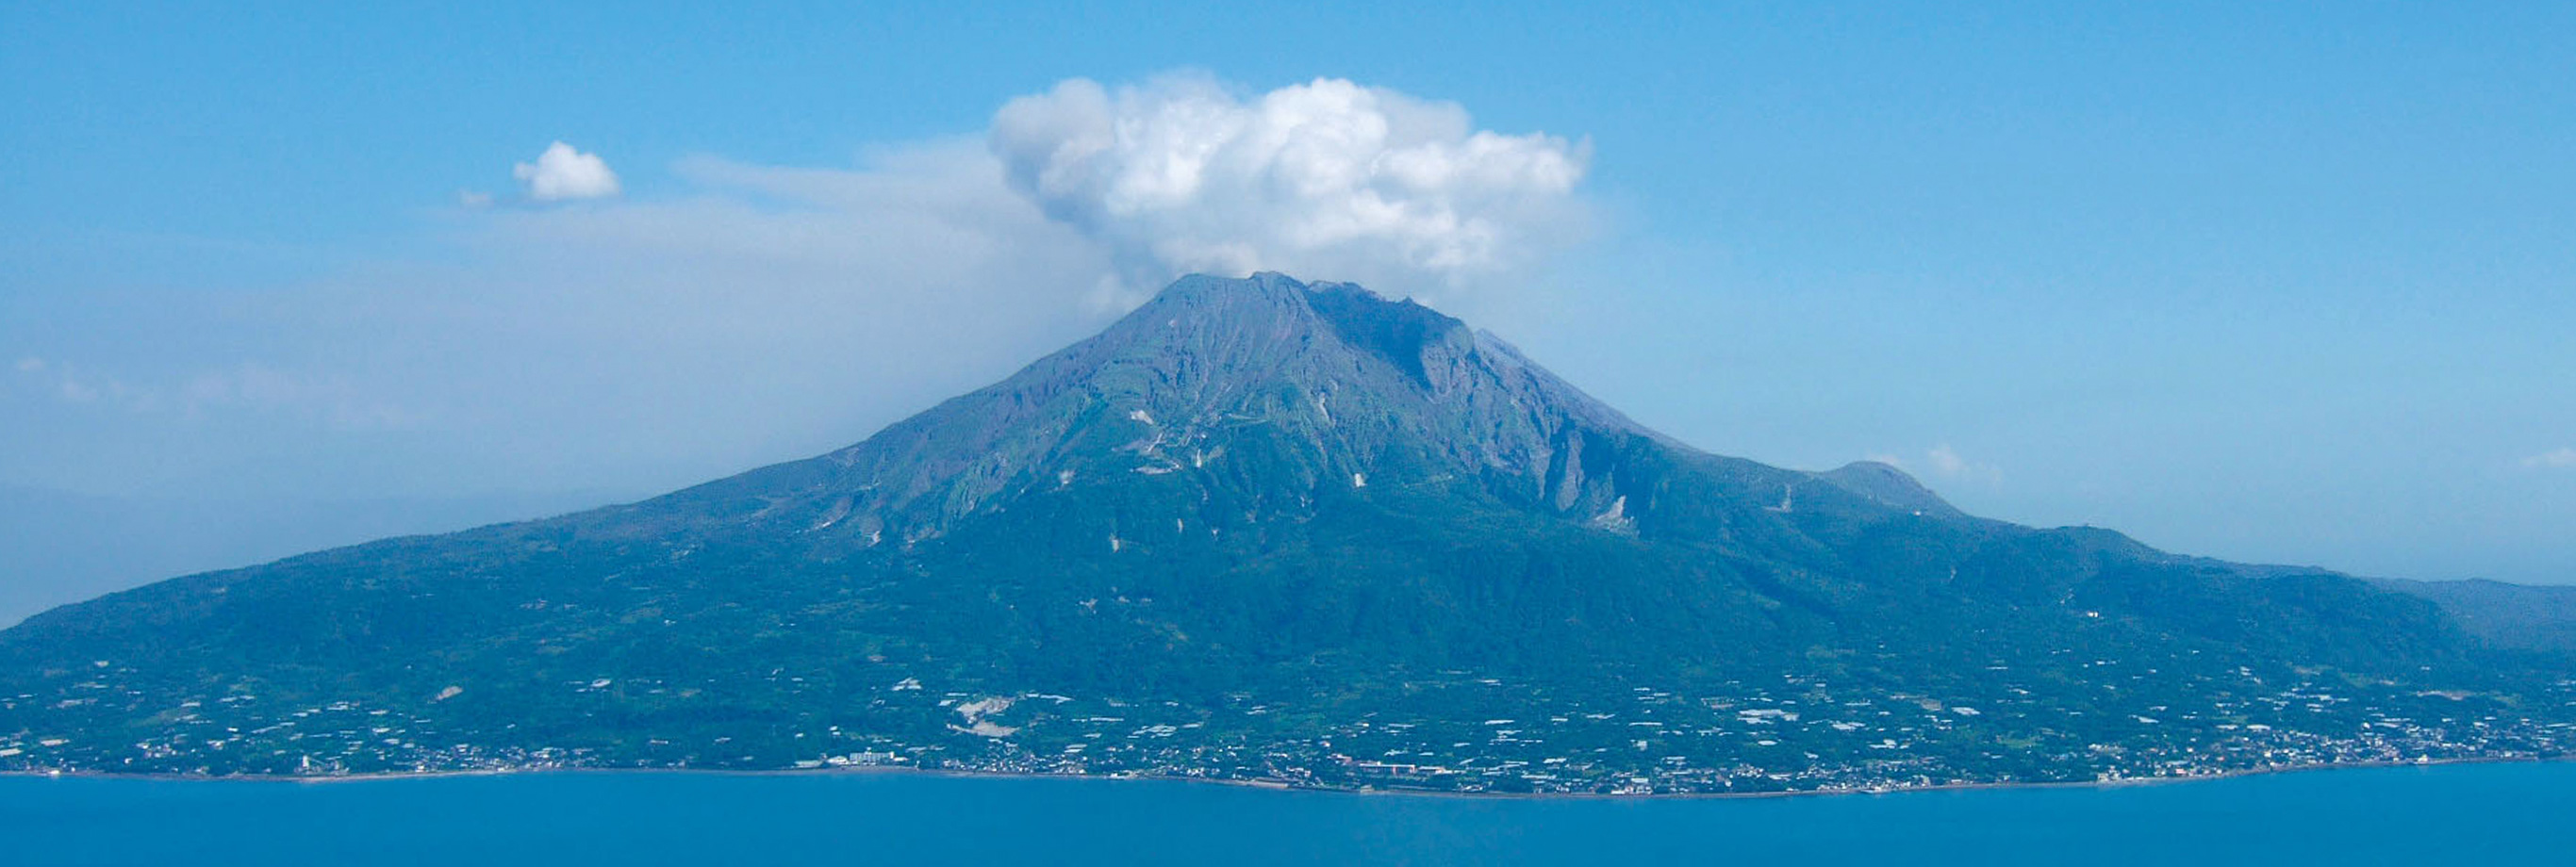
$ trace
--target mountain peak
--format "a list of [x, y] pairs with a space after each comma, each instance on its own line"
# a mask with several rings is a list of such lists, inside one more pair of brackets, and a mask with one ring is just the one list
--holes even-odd
[[[792, 501], [773, 501], [757, 514], [846, 528], [868, 540], [925, 538], [964, 517], [1023, 496], [1100, 479], [1166, 475], [1212, 485], [1243, 483], [1223, 471], [1226, 464], [1259, 460], [1261, 484], [1292, 491], [1319, 485], [1430, 479], [1481, 479], [1511, 498], [1593, 515], [1618, 497], [1597, 467], [1600, 448], [1653, 435], [1465, 323], [1411, 301], [1392, 301], [1355, 284], [1304, 281], [1265, 271], [1246, 278], [1187, 275], [1096, 336], [1044, 358], [1001, 382], [958, 398], [791, 472], [811, 481]], [[1596, 465], [1589, 474], [1580, 459], [1589, 449]]]
[[1822, 479], [1848, 491], [1891, 507], [1942, 516], [1960, 516], [1961, 512], [1900, 468], [1882, 461], [1862, 460], [1817, 475]]
[[1126, 320], [1159, 328], [1294, 330], [1319, 323], [1327, 327], [1340, 344], [1386, 362], [1420, 387], [1433, 387], [1430, 365], [1439, 357], [1473, 354], [1477, 343], [1474, 333], [1461, 321], [1407, 299], [1395, 300], [1355, 283], [1320, 281], [1309, 283], [1279, 272], [1263, 271], [1242, 279], [1193, 274], [1178, 278]]
[[1177, 278], [1156, 293], [1144, 307], [1151, 307], [1167, 301], [1184, 301], [1216, 295], [1250, 295], [1287, 298], [1309, 291], [1308, 284], [1286, 274], [1264, 271], [1245, 277], [1227, 277], [1203, 273], [1191, 273]]

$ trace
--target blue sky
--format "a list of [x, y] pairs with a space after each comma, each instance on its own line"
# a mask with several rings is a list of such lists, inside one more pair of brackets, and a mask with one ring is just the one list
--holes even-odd
[[[2550, 4], [1629, 6], [1504, 4], [1470, 14], [1313, 3], [1164, 8], [1130, 5], [631, 7], [626, 5], [154, 7], [24, 3], [0, 15], [0, 365], [0, 487], [114, 497], [261, 502], [630, 497], [832, 447], [1011, 368], [1106, 321], [1098, 274], [1178, 222], [1065, 226], [983, 186], [997, 110], [1077, 77], [1151, 94], [1176, 76], [1251, 99], [1325, 78], [1464, 110], [1472, 125], [1580, 159], [1580, 184], [1546, 200], [1582, 218], [1520, 223], [1507, 273], [1453, 281], [1393, 268], [1375, 281], [1485, 324], [1638, 418], [1707, 449], [1805, 468], [1891, 457], [1972, 511], [2038, 524], [2101, 523], [2178, 551], [2396, 575], [2574, 581], [2576, 577], [2576, 184], [2576, 9]], [[534, 203], [511, 174], [559, 140], [614, 167], [618, 196]]]

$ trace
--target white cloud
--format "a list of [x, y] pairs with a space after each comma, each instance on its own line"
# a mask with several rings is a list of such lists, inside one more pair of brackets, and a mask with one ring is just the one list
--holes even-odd
[[[374, 404], [401, 407], [448, 443], [490, 443], [485, 485], [592, 485], [609, 478], [676, 484], [855, 442], [880, 425], [1008, 374], [1041, 354], [1098, 330], [1106, 313], [1085, 308], [1085, 296], [1111, 268], [1100, 244], [1047, 217], [1005, 184], [999, 163], [973, 134], [952, 139], [884, 146], [840, 166], [758, 165], [699, 155], [668, 166], [669, 194], [568, 208], [501, 208], [457, 213], [439, 254], [332, 280], [289, 309], [301, 356], [278, 359], [278, 369], [323, 382], [347, 381]], [[306, 337], [304, 319], [368, 321], [368, 329], [337, 327]], [[423, 358], [436, 358], [438, 377], [416, 375]]]
[[[521, 182], [528, 199], [539, 202], [610, 197], [619, 194], [620, 186], [617, 176], [598, 155], [578, 151], [566, 142], [555, 141], [533, 162], [514, 165], [513, 176]], [[469, 195], [465, 201], [470, 207], [473, 203]]]
[[194, 420], [225, 410], [249, 410], [325, 421], [333, 430], [385, 430], [416, 426], [420, 415], [368, 394], [368, 389], [336, 372], [297, 371], [259, 362], [243, 362], [187, 373], [149, 369], [112, 374], [99, 371], [96, 366], [28, 358], [15, 365], [22, 373], [45, 376], [58, 400], [74, 405], [95, 405], [125, 410], [140, 416], [157, 415]]
[[2540, 469], [2563, 469], [2576, 468], [2576, 448], [2561, 448], [2523, 459], [2522, 464], [2525, 468]]
[[1319, 79], [1244, 99], [1206, 78], [1170, 77], [1113, 90], [1086, 79], [1067, 80], [1046, 93], [1013, 99], [994, 116], [988, 142], [1016, 190], [1037, 202], [1046, 213], [1109, 245], [1125, 281], [1142, 290], [1180, 272], [1280, 270], [1308, 277], [1398, 284], [1397, 288], [1456, 285], [1523, 265], [1578, 233], [1584, 214], [1574, 190], [1585, 174], [1589, 146], [1542, 134], [1506, 135], [1475, 129], [1464, 108], [1338, 79]]
[[480, 209], [489, 207], [494, 204], [495, 198], [491, 193], [487, 192], [471, 190], [460, 190], [457, 195], [457, 201], [459, 206], [469, 209]]
[[[1186, 193], [1142, 183], [1148, 148], [1110, 136], [1105, 154], [1049, 164], [1158, 194], [1042, 195], [1004, 144], [1042, 141], [1011, 119], [1056, 97], [1017, 102], [988, 130], [872, 148], [853, 164], [785, 167], [694, 156], [666, 167], [666, 194], [590, 200], [585, 207], [497, 207], [571, 198], [565, 177], [595, 168], [597, 193], [615, 180], [599, 159], [560, 142], [519, 172], [527, 188], [482, 207], [462, 193], [420, 252], [260, 293], [207, 293], [172, 302], [162, 318], [221, 330], [220, 345], [262, 347], [259, 361], [200, 352], [128, 353], [110, 377], [53, 357], [22, 381], [43, 390], [48, 411], [106, 426], [106, 414], [72, 407], [70, 391], [131, 412], [114, 421], [128, 452], [155, 455], [153, 463], [0, 449], [0, 473], [124, 478], [126, 484], [195, 483], [251, 484], [358, 485], [355, 466], [374, 484], [418, 491], [685, 484], [760, 463], [840, 447], [899, 417], [1008, 374], [1040, 354], [1097, 331], [1114, 309], [1183, 267], [1277, 268], [1311, 278], [1358, 279], [1397, 293], [1445, 286], [1540, 256], [1578, 223], [1581, 149], [1554, 139], [1476, 134], [1459, 108], [1323, 81], [1244, 101], [1166, 83], [1118, 97], [1096, 86], [1101, 108], [1075, 120], [1117, 119], [1116, 111], [1223, 109], [1244, 129], [1212, 138], [1202, 125], [1129, 122], [1134, 135], [1201, 136], [1215, 148]], [[1286, 123], [1298, 99], [1323, 101], [1314, 123]], [[1194, 247], [1249, 250], [1230, 264], [1181, 252]]]
[[13, 366], [20, 375], [31, 379], [42, 388], [49, 387], [56, 398], [71, 404], [97, 404], [102, 402], [131, 409], [151, 410], [151, 395], [129, 387], [118, 379], [81, 368], [61, 359], [51, 360], [30, 356], [19, 359]]
[[340, 374], [301, 372], [258, 362], [245, 362], [196, 374], [181, 390], [185, 410], [192, 414], [229, 408], [282, 412], [325, 423], [333, 431], [383, 431], [415, 427], [427, 420], [422, 414], [386, 401]]
[[2000, 481], [2001, 471], [1994, 465], [1968, 459], [1946, 442], [1926, 450], [1925, 456], [1928, 467], [1934, 474], [1948, 479], [1973, 481], [1992, 484]]

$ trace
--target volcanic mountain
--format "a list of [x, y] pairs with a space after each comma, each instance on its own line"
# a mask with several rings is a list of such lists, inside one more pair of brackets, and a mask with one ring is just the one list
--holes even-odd
[[0, 634], [0, 767], [219, 774], [308, 774], [566, 766], [783, 768], [868, 763], [1026, 772], [1131, 773], [1470, 790], [1729, 791], [2154, 775], [2367, 760], [2553, 755], [2571, 738], [2567, 657], [2473, 632], [2425, 595], [2318, 570], [2244, 566], [2165, 554], [2104, 529], [2033, 528], [1968, 516], [1884, 463], [1808, 473], [1705, 453], [1644, 428], [1459, 320], [1355, 286], [1266, 275], [1183, 278], [1100, 334], [847, 447], [632, 504], [439, 536], [401, 538], [173, 580], [50, 611]]

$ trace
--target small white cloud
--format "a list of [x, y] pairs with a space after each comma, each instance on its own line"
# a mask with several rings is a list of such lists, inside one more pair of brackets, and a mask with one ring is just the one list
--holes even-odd
[[2522, 461], [2523, 467], [2533, 469], [2565, 469], [2576, 468], [2576, 448], [2564, 447], [2529, 457]]
[[334, 430], [393, 430], [413, 427], [426, 420], [425, 415], [374, 397], [343, 375], [304, 373], [248, 361], [232, 366], [200, 372], [179, 389], [184, 409], [192, 414], [222, 409], [242, 409], [293, 414], [321, 421]]
[[512, 172], [522, 185], [529, 200], [541, 202], [611, 197], [620, 194], [620, 184], [615, 174], [598, 155], [579, 151], [565, 142], [555, 141], [532, 163], [518, 163]]
[[30, 378], [41, 388], [48, 388], [61, 401], [78, 404], [92, 404], [105, 403], [143, 411], [151, 409], [149, 396], [129, 387], [115, 377], [99, 373], [62, 360], [50, 360], [32, 356], [19, 359], [11, 366], [22, 376]]
[[491, 193], [472, 190], [460, 190], [457, 195], [458, 204], [462, 207], [477, 210], [490, 207], [494, 203], [495, 199]]
[[1948, 478], [1978, 481], [1991, 484], [2000, 480], [2001, 470], [1993, 465], [1971, 460], [1963, 456], [1946, 442], [1928, 449], [1925, 453], [1928, 466], [1937, 475]]
[[1048, 214], [1109, 246], [1126, 280], [1148, 289], [1178, 272], [1280, 270], [1308, 277], [1448, 286], [1522, 265], [1578, 236], [1583, 211], [1573, 192], [1586, 171], [1588, 145], [1545, 134], [1508, 135], [1476, 129], [1463, 107], [1336, 79], [1320, 79], [1245, 98], [1205, 77], [1170, 77], [1113, 90], [1086, 79], [1067, 80], [1046, 93], [1013, 99], [994, 115], [988, 141], [1013, 186]]

